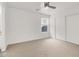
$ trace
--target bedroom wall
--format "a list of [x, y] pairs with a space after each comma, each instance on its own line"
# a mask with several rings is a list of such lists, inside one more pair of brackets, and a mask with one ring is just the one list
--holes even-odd
[[55, 18], [56, 22], [56, 39], [66, 40], [65, 39], [65, 16], [63, 11], [57, 11], [56, 14], [56, 20]]
[[79, 37], [79, 32], [78, 28], [79, 30], [78, 24], [79, 26], [79, 7], [75, 8], [71, 10], [71, 9], [66, 11], [65, 15], [66, 17], [66, 41], [73, 42], [71, 43], [79, 44], [79, 39], [78, 41]]
[[50, 33], [48, 29], [48, 32], [44, 33], [41, 32], [41, 17], [49, 17], [47, 16], [38, 14], [38, 13], [31, 12], [26, 10], [26, 11], [21, 9], [15, 8], [10, 8], [12, 7], [6, 9], [6, 34], [7, 44], [11, 44], [23, 42], [33, 40], [44, 38], [46, 38], [50, 37]]
[[72, 8], [64, 10], [58, 11], [57, 9], [56, 16], [56, 39], [66, 40], [66, 30], [67, 32], [66, 27], [66, 23], [67, 25], [66, 20], [66, 16], [77, 14], [79, 14], [79, 8], [77, 7], [78, 8], [74, 7], [76, 8]]

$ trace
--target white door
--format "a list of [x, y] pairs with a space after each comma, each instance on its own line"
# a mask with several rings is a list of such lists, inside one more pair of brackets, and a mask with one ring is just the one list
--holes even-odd
[[79, 14], [77, 14], [75, 15], [67, 16], [66, 19], [66, 40], [73, 43], [79, 44]]

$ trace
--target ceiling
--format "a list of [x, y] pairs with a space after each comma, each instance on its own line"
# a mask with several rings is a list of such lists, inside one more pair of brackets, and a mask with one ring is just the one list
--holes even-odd
[[[35, 11], [38, 9], [40, 9], [41, 2], [8, 2], [8, 7], [13, 7], [22, 9], [26, 10]], [[73, 8], [71, 9], [79, 7], [79, 2], [52, 2], [51, 4], [55, 3], [53, 4], [56, 6], [56, 10], [67, 10]]]
[[65, 10], [70, 9], [74, 9], [79, 7], [79, 2], [56, 2], [55, 5], [56, 6], [58, 10], [64, 10], [67, 9]]
[[41, 3], [39, 2], [8, 2], [8, 7], [13, 7], [22, 9], [27, 10], [35, 11], [36, 9], [40, 9], [40, 7]]

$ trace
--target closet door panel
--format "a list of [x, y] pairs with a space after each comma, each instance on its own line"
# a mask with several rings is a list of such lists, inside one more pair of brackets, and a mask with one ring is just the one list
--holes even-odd
[[67, 41], [74, 43], [79, 44], [79, 14], [76, 15], [66, 16], [66, 31], [67, 29], [66, 37]]

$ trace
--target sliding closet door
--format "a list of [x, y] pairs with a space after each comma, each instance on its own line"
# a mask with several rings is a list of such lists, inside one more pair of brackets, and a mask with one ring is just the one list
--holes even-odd
[[75, 14], [77, 15], [66, 16], [66, 40], [73, 43], [79, 44], [79, 14]]

